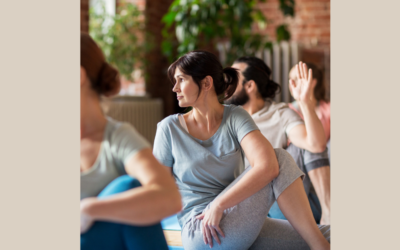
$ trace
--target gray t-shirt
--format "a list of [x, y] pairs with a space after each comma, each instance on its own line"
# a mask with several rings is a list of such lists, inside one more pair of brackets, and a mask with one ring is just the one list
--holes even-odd
[[193, 137], [183, 128], [179, 121], [178, 114], [169, 116], [158, 124], [156, 135], [154, 143], [153, 153], [158, 160], [163, 164], [171, 168], [182, 197], [183, 209], [178, 215], [178, 220], [181, 227], [187, 223], [193, 216], [200, 214], [207, 205], [233, 181], [244, 168], [244, 153], [240, 145], [240, 143], [244, 136], [250, 132], [258, 129], [251, 117], [243, 108], [232, 105], [224, 105], [223, 119], [220, 126], [217, 131], [210, 139], [202, 141]]
[[97, 196], [111, 181], [120, 176], [126, 174], [125, 165], [136, 153], [145, 148], [150, 148], [150, 145], [130, 124], [126, 123], [118, 122], [108, 117], [107, 118], [108, 121], [105, 129], [103, 141], [101, 145], [100, 151], [95, 163], [89, 170], [81, 173], [81, 199], [88, 197]]

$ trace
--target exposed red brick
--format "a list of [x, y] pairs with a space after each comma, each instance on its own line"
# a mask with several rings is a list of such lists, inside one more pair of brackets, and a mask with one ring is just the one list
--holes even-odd
[[259, 8], [269, 20], [267, 28], [263, 30], [255, 29], [254, 30], [259, 33], [267, 36], [273, 41], [276, 37], [276, 27], [284, 23], [288, 25], [288, 28], [291, 33], [291, 40], [295, 41], [302, 45], [307, 50], [300, 55], [301, 60], [313, 62], [325, 69], [327, 77], [326, 80], [329, 85], [329, 77], [330, 73], [329, 69], [330, 65], [328, 65], [330, 52], [330, 0], [295, 0], [295, 17], [293, 18], [284, 17], [279, 7], [279, 0], [269, 0], [265, 3], [260, 3], [257, 5]]

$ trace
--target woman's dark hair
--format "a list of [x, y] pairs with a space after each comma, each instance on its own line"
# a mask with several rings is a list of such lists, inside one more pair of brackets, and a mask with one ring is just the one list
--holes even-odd
[[236, 60], [235, 59], [235, 63], [246, 63], [247, 67], [242, 73], [244, 77], [243, 84], [248, 81], [253, 80], [256, 84], [259, 92], [263, 99], [270, 98], [274, 98], [275, 96], [281, 89], [280, 85], [275, 82], [271, 80], [271, 69], [266, 65], [264, 61], [256, 57], [248, 56], [244, 56], [246, 57], [241, 57]]
[[312, 69], [313, 79], [317, 79], [315, 80], [317, 81], [314, 89], [314, 97], [315, 97], [317, 101], [327, 101], [326, 94], [326, 88], [324, 84], [323, 78], [323, 74], [322, 70], [318, 68], [315, 64], [309, 63], [304, 63], [307, 65], [308, 69]]
[[199, 88], [199, 96], [201, 91], [201, 86], [200, 82], [207, 76], [211, 76], [213, 80], [215, 91], [220, 101], [228, 99], [232, 96], [236, 89], [238, 81], [238, 74], [237, 70], [231, 67], [223, 68], [215, 55], [206, 51], [192, 51], [182, 56], [168, 67], [168, 76], [171, 82], [175, 85], [176, 79], [173, 77], [177, 68], [185, 74], [190, 75]]
[[95, 42], [87, 33], [81, 32], [81, 45], [80, 43], [81, 51], [81, 56], [80, 58], [81, 62], [81, 66], [84, 68], [89, 79], [90, 80], [92, 89], [96, 91], [100, 95], [111, 96], [118, 93], [121, 85], [118, 71], [107, 63], [103, 54], [101, 50]]

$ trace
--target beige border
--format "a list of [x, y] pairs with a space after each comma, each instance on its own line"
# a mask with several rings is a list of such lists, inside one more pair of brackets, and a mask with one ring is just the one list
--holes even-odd
[[332, 162], [332, 249], [398, 249], [399, 215], [400, 205], [398, 187], [400, 171], [398, 145], [400, 137], [398, 132], [400, 127], [399, 104], [400, 83], [399, 79], [400, 57], [400, 34], [399, 30], [400, 18], [400, 1], [354, 1], [342, 0], [331, 2], [331, 56], [332, 134], [331, 150]]
[[[2, 81], [0, 104], [2, 121], [1, 188], [2, 192], [0, 217], [1, 225], [0, 249], [67, 249], [79, 249], [79, 173], [77, 169], [79, 162], [79, 90], [72, 82], [78, 82], [80, 1], [1, 1], [0, 25], [2, 32], [0, 49]], [[397, 239], [399, 216], [398, 186], [399, 166], [398, 148], [400, 123], [398, 114], [400, 39], [398, 30], [400, 1], [348, 1], [332, 1], [332, 51], [332, 211], [332, 249], [395, 249], [398, 244]]]
[[0, 49], [1, 95], [0, 99], [1, 119], [1, 170], [0, 249], [15, 249], [66, 250], [79, 249], [79, 191], [80, 187], [79, 170], [79, 89], [77, 83], [79, 79], [79, 39], [80, 1], [56, 1], [52, 0], [38, 1], [18, 1], [0, 1], [0, 25], [1, 35]]

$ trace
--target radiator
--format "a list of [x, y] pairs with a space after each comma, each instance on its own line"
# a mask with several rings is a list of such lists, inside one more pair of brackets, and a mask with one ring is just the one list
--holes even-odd
[[[299, 58], [299, 45], [294, 42], [281, 41], [283, 42], [273, 44], [272, 49], [267, 48], [259, 50], [255, 55], [257, 57], [264, 60], [265, 63], [271, 68], [272, 72], [272, 79], [276, 82], [281, 85], [281, 92], [275, 96], [275, 101], [280, 102], [291, 102], [292, 100], [289, 90], [288, 83], [289, 85], [289, 72], [292, 67], [298, 62]], [[224, 42], [217, 45], [218, 53], [219, 51], [220, 60], [223, 65], [226, 65], [226, 51], [229, 46], [229, 42]]]
[[134, 126], [138, 132], [142, 135], [153, 145], [157, 127], [157, 123], [161, 121], [163, 117], [163, 106], [162, 99], [154, 99], [146, 97], [126, 96], [118, 96], [111, 99], [106, 99], [102, 101], [102, 105], [104, 113], [114, 119], [119, 121], [128, 122]]

